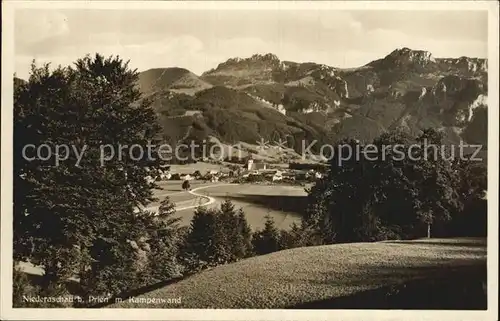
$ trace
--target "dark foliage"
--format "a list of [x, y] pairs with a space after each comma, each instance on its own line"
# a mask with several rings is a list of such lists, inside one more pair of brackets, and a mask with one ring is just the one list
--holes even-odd
[[191, 227], [189, 232], [186, 237], [185, 243], [181, 254], [181, 258], [185, 265], [188, 273], [192, 273], [208, 267], [229, 263], [252, 255], [251, 235], [251, 231], [243, 212], [235, 209], [233, 204], [229, 201], [225, 201], [218, 210], [201, 207], [197, 209], [191, 223]]
[[266, 216], [265, 226], [261, 231], [256, 231], [253, 235], [252, 241], [255, 253], [258, 255], [268, 254], [280, 250], [280, 231], [276, 228], [274, 220], [270, 216]]
[[182, 189], [185, 190], [189, 190], [191, 188], [190, 184], [188, 180], [185, 180], [182, 185]]
[[[463, 229], [465, 221], [471, 224], [469, 233], [475, 234], [485, 231], [485, 209], [474, 214], [470, 213], [472, 208], [483, 198], [486, 187], [486, 170], [481, 164], [468, 159], [452, 161], [443, 154], [442, 134], [434, 130], [428, 129], [415, 139], [400, 131], [391, 132], [381, 136], [373, 142], [374, 152], [364, 153], [366, 145], [354, 140], [340, 141], [337, 156], [332, 159], [328, 175], [313, 186], [309, 191], [309, 205], [302, 225], [312, 228], [317, 236], [321, 238], [323, 243], [371, 241], [390, 239], [446, 235], [450, 236], [457, 233], [467, 234]], [[363, 151], [359, 155], [342, 159], [342, 151]]]
[[[118, 57], [107, 58], [98, 55], [77, 60], [74, 66], [50, 71], [48, 65], [38, 68], [33, 64], [28, 82], [17, 82], [14, 97], [14, 260], [27, 261], [44, 268], [45, 272], [39, 285], [41, 293], [65, 291], [63, 286], [69, 278], [79, 277], [82, 295], [108, 295], [146, 284], [149, 278], [146, 264], [147, 251], [141, 248], [141, 242], [151, 237], [146, 231], [150, 226], [160, 227], [152, 214], [134, 212], [138, 205], [145, 205], [152, 200], [152, 186], [146, 180], [146, 168], [155, 169], [161, 164], [153, 149], [151, 160], [126, 151], [105, 161], [102, 158], [102, 146], [113, 146], [116, 154], [119, 145], [141, 145], [145, 151], [149, 142], [154, 145], [159, 130], [154, 112], [136, 87], [138, 72], [129, 69], [128, 64]], [[58, 145], [66, 145], [69, 149], [54, 153], [46, 160], [39, 158], [29, 160], [23, 156], [23, 149], [30, 144], [36, 147], [46, 144], [54, 150]], [[171, 246], [169, 237], [163, 236], [155, 241], [165, 243], [152, 252], [157, 256]], [[75, 154], [75, 149], [83, 155], [80, 160]]]

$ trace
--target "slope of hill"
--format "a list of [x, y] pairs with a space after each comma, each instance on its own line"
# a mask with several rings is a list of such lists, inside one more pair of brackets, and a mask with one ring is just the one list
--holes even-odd
[[[480, 298], [486, 305], [482, 284], [486, 279], [486, 244], [484, 239], [428, 239], [424, 240], [342, 244], [292, 249], [247, 259], [235, 263], [215, 267], [168, 286], [140, 295], [137, 299], [156, 298], [182, 298], [181, 304], [157, 304], [155, 308], [272, 308], [305, 307], [367, 308], [380, 304], [371, 302], [365, 291], [380, 289], [383, 301], [393, 290], [401, 289], [404, 293], [404, 284], [408, 285], [412, 291], [423, 291], [418, 297], [429, 298], [427, 309], [434, 304], [434, 308], [446, 308], [446, 302], [454, 302], [450, 298], [458, 292], [461, 304], [469, 305]], [[143, 308], [147, 305], [125, 300], [121, 303], [110, 306], [121, 308]], [[345, 298], [357, 299], [352, 295], [362, 295], [356, 305]], [[418, 305], [417, 300], [408, 293], [411, 305]], [[461, 278], [461, 273], [471, 273], [468, 279]], [[441, 283], [432, 285], [439, 278]], [[376, 299], [378, 295], [372, 295], [372, 299]], [[417, 284], [423, 285], [420, 289]]]
[[[310, 141], [316, 139], [331, 142], [346, 137], [353, 137], [363, 141], [369, 141], [386, 131], [397, 128], [402, 128], [414, 134], [427, 127], [434, 127], [445, 131], [449, 142], [457, 142], [461, 139], [486, 145], [487, 91], [487, 61], [483, 59], [462, 57], [458, 58], [435, 58], [427, 51], [404, 48], [395, 50], [384, 57], [359, 68], [341, 69], [311, 62], [301, 63], [280, 60], [274, 54], [254, 55], [248, 59], [233, 58], [204, 73], [199, 78], [184, 69], [170, 69], [166, 72], [154, 69], [141, 74], [141, 86], [145, 94], [152, 97], [158, 111], [170, 115], [182, 115], [191, 110], [201, 110], [206, 128], [221, 139], [230, 142], [241, 141], [252, 143], [259, 139], [271, 140], [275, 137], [292, 137], [296, 141], [305, 137]], [[193, 97], [186, 97], [182, 92], [189, 93]]]
[[202, 80], [193, 73], [185, 69], [175, 67], [173, 68], [160, 68], [150, 69], [139, 74], [139, 87], [142, 92], [148, 94], [155, 93], [155, 92], [168, 90], [174, 92], [183, 93], [191, 95], [197, 92], [211, 87], [212, 85]]
[[216, 86], [199, 92], [192, 96], [170, 92], [157, 92], [148, 96], [153, 99], [153, 105], [159, 116], [160, 123], [164, 131], [165, 140], [175, 143], [206, 140], [211, 136], [217, 137], [220, 141], [231, 144], [242, 142], [253, 144], [261, 140], [280, 140], [287, 141], [292, 148], [299, 149], [302, 140], [309, 141], [325, 137], [326, 133], [322, 126], [310, 125], [292, 117], [284, 115], [278, 111], [243, 91], [221, 86]]

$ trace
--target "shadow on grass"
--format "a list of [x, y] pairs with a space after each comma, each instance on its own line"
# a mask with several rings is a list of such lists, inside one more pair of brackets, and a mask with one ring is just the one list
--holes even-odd
[[[399, 278], [398, 273], [409, 273], [408, 268], [384, 272], [387, 276], [392, 275], [392, 285], [382, 287], [346, 296], [299, 304], [287, 308], [296, 309], [424, 309], [431, 310], [435, 309], [446, 310], [487, 310], [487, 296], [485, 287], [486, 281], [486, 264], [448, 268], [439, 268], [435, 267], [423, 268], [410, 268], [415, 273], [428, 275], [424, 277], [416, 277], [407, 281], [399, 282], [393, 282]], [[354, 286], [373, 281], [360, 279], [349, 285]]]
[[146, 286], [133, 290], [128, 291], [112, 297], [106, 302], [102, 303], [98, 303], [94, 305], [89, 306], [86, 308], [104, 308], [109, 306], [117, 302], [121, 302], [133, 297], [136, 297], [158, 289], [178, 282], [186, 278], [191, 275], [185, 275], [187, 276], [180, 277]]
[[487, 244], [486, 238], [473, 238], [469, 239], [465, 239], [462, 241], [458, 242], [446, 241], [442, 241], [436, 242], [424, 240], [401, 241], [386, 241], [385, 243], [399, 244], [420, 245], [429, 245], [446, 246], [469, 247], [481, 247], [485, 248]]
[[254, 204], [261, 207], [279, 211], [290, 212], [296, 213], [302, 215], [304, 212], [307, 205], [307, 198], [304, 196], [271, 195], [255, 195], [242, 194], [238, 195], [228, 195], [224, 196], [224, 199], [235, 201], [245, 202]]

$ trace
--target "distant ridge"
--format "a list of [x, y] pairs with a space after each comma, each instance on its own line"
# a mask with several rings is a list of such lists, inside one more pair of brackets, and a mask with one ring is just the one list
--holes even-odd
[[153, 93], [158, 91], [167, 90], [175, 92], [184, 93], [192, 95], [199, 91], [212, 87], [212, 85], [202, 80], [195, 74], [184, 68], [173, 67], [171, 68], [158, 68], [150, 69], [140, 73], [139, 78], [139, 88], [145, 93]]

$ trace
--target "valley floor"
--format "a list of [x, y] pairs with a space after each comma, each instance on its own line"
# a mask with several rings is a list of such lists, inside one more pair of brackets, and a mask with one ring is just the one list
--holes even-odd
[[[303, 187], [299, 186], [275, 185], [241, 184], [215, 183], [204, 183], [201, 181], [191, 181], [191, 191], [183, 191], [181, 187], [183, 181], [166, 181], [159, 184], [163, 189], [156, 191], [155, 196], [161, 200], [166, 196], [170, 197], [171, 201], [176, 204], [176, 216], [181, 218], [181, 225], [189, 225], [197, 206], [218, 207], [225, 200], [231, 200], [237, 209], [243, 209], [249, 224], [253, 230], [260, 229], [264, 227], [266, 215], [270, 215], [274, 220], [278, 228], [283, 229], [289, 228], [292, 223], [300, 221], [300, 214], [305, 204], [305, 199], [306, 193]], [[156, 210], [160, 203], [153, 203], [147, 208], [151, 210]]]

